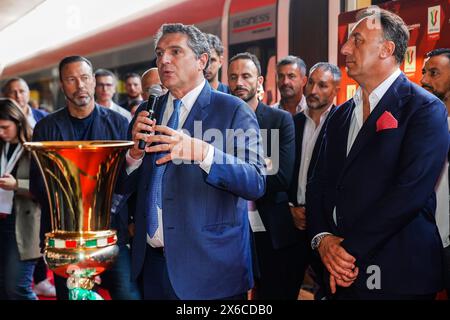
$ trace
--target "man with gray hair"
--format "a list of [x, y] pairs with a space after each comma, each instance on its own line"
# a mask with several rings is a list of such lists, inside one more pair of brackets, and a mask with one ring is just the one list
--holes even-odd
[[28, 85], [24, 79], [17, 77], [8, 80], [4, 85], [2, 90], [5, 97], [12, 99], [17, 102], [26, 116], [29, 124], [31, 128], [35, 127], [36, 123], [47, 115], [47, 112], [37, 109], [32, 108], [30, 105], [30, 91]]
[[210, 48], [210, 63], [205, 75], [205, 79], [206, 78], [213, 89], [229, 94], [230, 94], [230, 90], [228, 86], [224, 84], [219, 81], [219, 71], [222, 66], [224, 59], [223, 52], [224, 54], [224, 48], [220, 39], [216, 35], [212, 34], [206, 34]]
[[290, 55], [280, 60], [277, 64], [277, 85], [281, 95], [281, 99], [279, 103], [274, 106], [292, 113], [293, 116], [307, 108], [306, 100], [303, 92], [307, 79], [307, 71], [305, 62], [301, 58]]
[[[294, 172], [289, 191], [289, 200], [290, 212], [295, 225], [299, 231], [302, 242], [299, 252], [301, 262], [301, 266], [298, 271], [302, 274], [301, 280], [309, 263], [311, 263], [316, 274], [315, 280], [322, 288], [320, 260], [318, 264], [311, 256], [311, 252], [306, 230], [307, 229], [306, 220], [306, 202], [305, 195], [307, 182], [312, 168], [317, 157], [317, 146], [319, 145], [323, 135], [323, 127], [326, 120], [333, 111], [335, 107], [333, 102], [340, 88], [341, 72], [337, 66], [326, 62], [319, 62], [311, 68], [305, 89], [305, 93], [307, 104], [307, 108], [301, 112], [294, 116], [294, 121], [296, 133], [296, 147], [294, 167]], [[323, 296], [323, 290], [317, 296]]]
[[434, 189], [448, 152], [448, 139], [447, 112], [442, 102], [430, 93], [410, 81], [400, 70], [408, 44], [409, 36], [408, 27], [400, 17], [393, 13], [376, 7], [370, 7], [358, 13], [357, 22], [340, 52], [344, 55], [348, 75], [358, 83], [359, 87], [353, 98], [337, 108], [327, 122], [317, 159], [306, 190], [307, 226], [312, 248], [319, 254], [327, 272], [327, 279], [333, 298], [340, 299], [387, 300], [415, 300], [432, 299], [443, 287], [442, 243], [435, 220], [436, 198]]
[[[265, 188], [264, 163], [258, 124], [255, 115], [241, 99], [214, 91], [205, 79], [204, 73], [209, 61], [209, 47], [206, 36], [194, 26], [179, 24], [163, 24], [155, 38], [157, 64], [162, 83], [170, 92], [162, 96], [155, 107], [155, 120], [151, 120], [143, 105], [139, 108], [130, 126], [129, 137], [136, 145], [126, 153], [126, 167], [122, 171], [117, 184], [119, 193], [137, 192], [136, 210], [134, 214], [136, 227], [132, 253], [132, 268], [134, 277], [139, 278], [144, 299], [245, 299], [248, 290], [253, 287], [252, 260], [250, 245], [250, 229], [247, 214], [247, 200], [255, 200], [263, 195]], [[140, 139], [147, 143], [144, 151], [138, 147]], [[235, 138], [230, 139], [230, 130]]]

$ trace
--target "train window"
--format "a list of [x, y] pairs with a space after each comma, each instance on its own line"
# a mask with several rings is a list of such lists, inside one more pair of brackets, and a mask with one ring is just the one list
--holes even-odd
[[328, 61], [328, 0], [316, 0], [312, 1], [292, 1], [290, 6], [289, 47], [290, 54], [300, 57], [305, 61], [308, 69], [316, 63], [322, 61]]

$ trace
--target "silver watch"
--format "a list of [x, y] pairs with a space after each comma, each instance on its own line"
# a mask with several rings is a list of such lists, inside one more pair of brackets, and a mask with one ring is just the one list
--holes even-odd
[[312, 250], [316, 250], [319, 246], [321, 241], [327, 236], [332, 235], [329, 233], [322, 233], [324, 234], [320, 234], [312, 239], [311, 244], [311, 246]]

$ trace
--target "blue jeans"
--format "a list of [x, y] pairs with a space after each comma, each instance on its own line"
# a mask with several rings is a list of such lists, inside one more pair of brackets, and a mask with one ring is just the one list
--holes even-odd
[[15, 232], [15, 215], [11, 214], [5, 218], [0, 220], [0, 300], [37, 300], [37, 296], [32, 289], [33, 274], [36, 261], [35, 259], [31, 260], [21, 261], [20, 259]]

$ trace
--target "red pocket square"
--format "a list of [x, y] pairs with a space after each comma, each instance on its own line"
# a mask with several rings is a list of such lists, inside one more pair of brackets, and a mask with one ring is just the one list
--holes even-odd
[[385, 111], [378, 119], [376, 123], [376, 132], [378, 132], [387, 129], [393, 129], [398, 128], [398, 122], [394, 116], [389, 112]]

